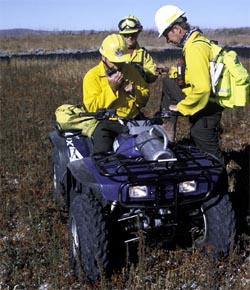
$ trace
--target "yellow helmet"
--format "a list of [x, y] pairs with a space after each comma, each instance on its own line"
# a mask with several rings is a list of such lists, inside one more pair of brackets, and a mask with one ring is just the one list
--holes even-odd
[[118, 63], [123, 62], [128, 62], [130, 58], [126, 42], [125, 41], [121, 35], [117, 34], [111, 34], [104, 39], [100, 48], [99, 51], [104, 57], [106, 57], [109, 61]]
[[126, 16], [119, 22], [118, 27], [120, 31], [118, 32], [121, 34], [128, 34], [137, 33], [142, 31], [143, 27], [140, 22], [139, 19], [132, 15], [127, 15], [129, 16]]
[[176, 6], [170, 5], [166, 5], [158, 9], [158, 10], [155, 15], [155, 23], [158, 29], [159, 35], [159, 37], [161, 37], [165, 30], [173, 25], [177, 19], [185, 14], [185, 11], [184, 11]]

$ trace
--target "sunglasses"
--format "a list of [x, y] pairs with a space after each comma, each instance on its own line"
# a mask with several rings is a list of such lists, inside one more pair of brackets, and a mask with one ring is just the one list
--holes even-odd
[[173, 25], [171, 26], [164, 31], [162, 35], [165, 37], [167, 37], [170, 31], [172, 31], [175, 25]]
[[129, 29], [138, 28], [138, 22], [133, 19], [124, 19], [126, 20], [121, 20], [118, 25], [120, 31], [125, 31], [123, 30]]
[[128, 34], [123, 34], [123, 37], [128, 38], [137, 38], [138, 34], [139, 33], [128, 33], [130, 34], [126, 33]]

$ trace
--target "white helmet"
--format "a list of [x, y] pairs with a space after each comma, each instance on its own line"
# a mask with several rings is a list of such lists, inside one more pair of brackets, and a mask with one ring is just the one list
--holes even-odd
[[165, 6], [164, 6], [159, 9], [158, 10], [155, 15], [155, 23], [158, 29], [159, 35], [159, 37], [161, 37], [164, 31], [174, 23], [178, 18], [184, 14], [186, 12], [177, 7], [172, 5], [167, 5]]

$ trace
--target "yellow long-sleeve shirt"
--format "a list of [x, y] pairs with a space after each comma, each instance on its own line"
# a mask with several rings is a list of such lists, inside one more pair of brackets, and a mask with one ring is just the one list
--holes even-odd
[[109, 108], [116, 109], [119, 116], [133, 118], [137, 116], [139, 112], [139, 109], [145, 106], [148, 100], [149, 96], [149, 86], [143, 79], [137, 70], [131, 65], [124, 63], [121, 71], [123, 75], [125, 80], [133, 83], [134, 89], [134, 94], [130, 95], [122, 89], [115, 92], [112, 90], [107, 79], [103, 62], [100, 62], [99, 64], [88, 71], [83, 79], [83, 102], [86, 108], [90, 112], [95, 112], [99, 108]]
[[195, 40], [206, 40], [206, 38], [202, 36], [200, 32], [196, 31], [197, 32], [193, 32], [184, 45], [183, 50], [183, 54], [185, 57], [186, 68], [185, 73], [185, 83], [190, 86], [182, 90], [186, 96], [184, 99], [177, 104], [177, 109], [184, 115], [193, 115], [204, 108], [208, 102], [211, 90], [211, 86], [209, 70], [209, 62], [211, 58], [211, 50], [209, 46], [205, 43], [201, 41], [193, 42]]
[[156, 64], [154, 62], [152, 57], [148, 51], [145, 48], [141, 47], [137, 44], [136, 48], [133, 51], [132, 49], [132, 53], [130, 57], [130, 62], [136, 64], [138, 64], [143, 70], [144, 78], [146, 81], [146, 82], [150, 83], [154, 82], [157, 78], [157, 76], [155, 73], [155, 68]]

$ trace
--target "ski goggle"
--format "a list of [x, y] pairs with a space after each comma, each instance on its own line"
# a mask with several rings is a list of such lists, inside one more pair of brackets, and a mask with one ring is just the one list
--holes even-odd
[[120, 21], [118, 25], [120, 31], [122, 31], [132, 29], [142, 29], [141, 25], [136, 20], [132, 19], [124, 19]]

